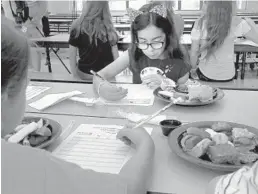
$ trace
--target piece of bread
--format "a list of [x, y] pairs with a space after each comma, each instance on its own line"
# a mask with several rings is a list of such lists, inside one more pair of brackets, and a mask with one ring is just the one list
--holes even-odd
[[238, 162], [243, 164], [247, 164], [252, 163], [258, 160], [258, 154], [252, 152], [248, 152], [246, 153], [239, 153], [238, 158], [239, 161]]
[[230, 131], [231, 132], [233, 128], [232, 127], [231, 125], [225, 122], [219, 122], [214, 124], [210, 127], [215, 131], [218, 132], [226, 132]]
[[191, 149], [188, 153], [189, 154], [197, 158], [198, 158], [204, 155], [209, 147], [210, 146], [214, 143], [209, 139], [207, 138], [205, 139], [204, 139]]
[[234, 164], [237, 162], [238, 158], [238, 152], [235, 148], [235, 147], [229, 144], [218, 144], [220, 145], [209, 146], [207, 153], [210, 159], [213, 163], [220, 164], [225, 164], [227, 163]]
[[192, 135], [199, 136], [203, 138], [203, 139], [212, 137], [210, 135], [210, 134], [203, 129], [202, 129], [195, 127], [189, 127], [187, 130], [187, 134]]
[[195, 146], [201, 141], [202, 141], [202, 138], [198, 136], [190, 135], [185, 135], [181, 140], [181, 145], [183, 148], [183, 150], [187, 151], [192, 149]]
[[204, 102], [209, 101], [213, 99], [213, 91], [212, 87], [204, 85], [190, 85], [192, 86], [188, 86], [188, 92], [189, 100], [200, 100], [198, 101]]
[[229, 138], [223, 133], [218, 133], [212, 136], [212, 140], [217, 144], [215, 145], [222, 144], [227, 144], [229, 140]]

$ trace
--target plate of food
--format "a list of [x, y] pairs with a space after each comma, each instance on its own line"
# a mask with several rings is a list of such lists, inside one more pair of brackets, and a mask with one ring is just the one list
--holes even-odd
[[184, 125], [173, 130], [168, 137], [168, 142], [172, 151], [180, 157], [187, 161], [202, 167], [225, 172], [227, 171], [231, 172], [240, 168], [244, 165], [251, 165], [258, 160], [258, 129], [245, 125], [236, 123], [220, 121], [204, 121], [202, 122], [196, 122]]
[[47, 118], [35, 117], [25, 117], [22, 122], [22, 124], [16, 127], [12, 133], [6, 135], [4, 138], [8, 142], [20, 144], [25, 146], [29, 146], [37, 148], [44, 148], [48, 146], [56, 140], [60, 135], [62, 130], [61, 125], [57, 122], [53, 120]]
[[199, 84], [198, 82], [194, 82], [194, 83], [177, 86], [168, 86], [160, 84], [162, 86], [154, 90], [154, 96], [161, 100], [169, 102], [171, 101], [171, 97], [173, 99], [180, 97], [182, 98], [182, 101], [178, 102], [177, 105], [188, 106], [200, 106], [210, 104], [215, 102], [223, 98], [224, 96], [224, 92], [218, 88], [214, 88], [210, 86], [206, 85]]

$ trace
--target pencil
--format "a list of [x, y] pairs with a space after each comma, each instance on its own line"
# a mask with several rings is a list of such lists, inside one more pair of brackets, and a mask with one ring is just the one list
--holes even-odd
[[98, 77], [104, 81], [108, 81], [106, 79], [101, 76], [96, 72], [92, 70], [90, 70], [90, 73], [94, 74], [93, 75]]
[[146, 123], [151, 120], [151, 119], [155, 117], [166, 110], [167, 109], [174, 104], [175, 104], [183, 99], [180, 98], [180, 97], [176, 99], [171, 99], [172, 101], [167, 105], [153, 114], [142, 121], [134, 126], [133, 129], [134, 129], [141, 126], [142, 125]]

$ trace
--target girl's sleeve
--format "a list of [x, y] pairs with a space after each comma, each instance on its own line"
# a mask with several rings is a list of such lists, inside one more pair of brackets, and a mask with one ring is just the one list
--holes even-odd
[[198, 26], [198, 21], [200, 20], [196, 20], [193, 28], [191, 32], [191, 39], [194, 40], [200, 40], [201, 36], [200, 38], [201, 34], [200, 30]]
[[237, 171], [231, 174], [223, 176], [219, 179], [215, 187], [215, 194], [257, 194], [258, 190], [258, 161], [251, 167], [244, 167]]
[[251, 30], [251, 28], [247, 22], [243, 19], [240, 19], [240, 23], [238, 23], [238, 24], [234, 32], [234, 33], [236, 37], [240, 37], [243, 36]]
[[184, 61], [182, 60], [180, 65], [181, 67], [179, 75], [179, 79], [180, 78], [184, 76], [188, 73], [189, 73], [191, 69], [190, 65], [189, 65]]

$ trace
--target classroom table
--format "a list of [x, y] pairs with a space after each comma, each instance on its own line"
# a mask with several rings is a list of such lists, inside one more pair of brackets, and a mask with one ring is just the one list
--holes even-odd
[[[258, 113], [258, 91], [228, 90], [223, 90], [225, 94], [224, 98], [217, 102], [209, 105], [203, 106], [191, 107], [174, 105], [167, 110], [162, 114], [166, 114], [168, 118], [175, 118], [187, 122], [207, 120], [223, 120], [246, 124], [254, 127], [258, 125], [258, 121], [257, 117]], [[77, 90], [84, 92], [86, 97], [91, 98], [97, 97], [93, 90], [92, 84], [59, 83], [43, 82], [33, 82], [33, 85], [38, 85], [50, 86], [51, 88], [43, 93], [33, 98], [27, 102], [26, 112], [31, 113], [51, 114], [70, 115], [85, 116], [111, 118], [122, 118], [118, 112], [119, 111], [132, 112], [142, 114], [149, 115], [165, 106], [168, 103], [155, 98], [154, 105], [145, 107], [141, 106], [117, 106], [95, 105], [91, 107], [87, 106], [83, 103], [66, 100], [44, 110], [39, 111], [27, 105], [41, 98], [47, 94], [65, 92]], [[134, 87], [139, 87], [139, 85], [134, 85], [130, 84]]]
[[[153, 128], [152, 136], [155, 146], [155, 153], [154, 164], [152, 170], [152, 174], [149, 178], [149, 184], [148, 188], [149, 193], [154, 193], [185, 194], [200, 194], [205, 193], [205, 190], [209, 181], [216, 177], [225, 173], [202, 168], [183, 160], [174, 154], [170, 149], [167, 142], [167, 137], [163, 136], [161, 130], [158, 126], [148, 125]], [[58, 144], [62, 142], [64, 138], [68, 135], [74, 130], [81, 124], [98, 124], [123, 125], [127, 122], [122, 119], [101, 118], [95, 117], [89, 117], [75, 116], [71, 114], [67, 115], [34, 114], [36, 113], [31, 114], [28, 113], [24, 116], [36, 116], [43, 117], [55, 120], [60, 123], [63, 129], [66, 129], [71, 121], [76, 121], [72, 128], [67, 131], [65, 131], [65, 135], [47, 149], [51, 151], [55, 149]], [[257, 120], [254, 126], [258, 128]], [[207, 120], [204, 117], [203, 120]]]

